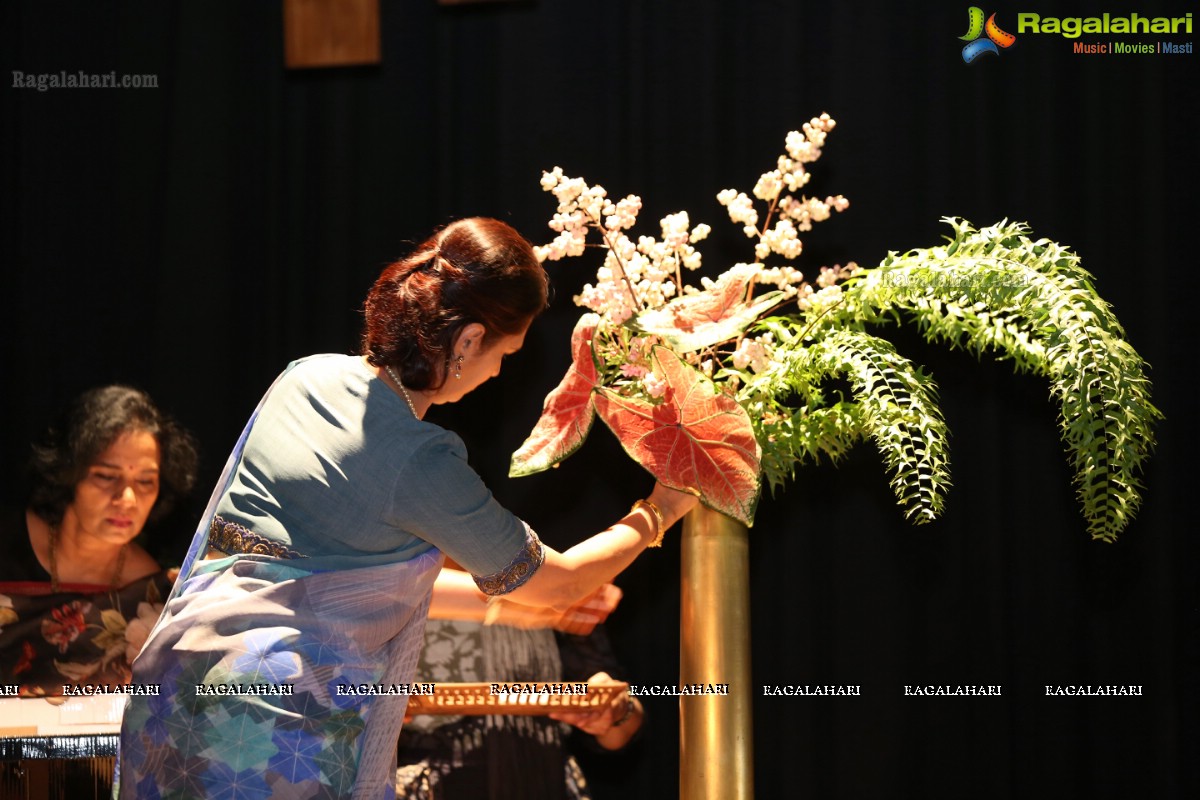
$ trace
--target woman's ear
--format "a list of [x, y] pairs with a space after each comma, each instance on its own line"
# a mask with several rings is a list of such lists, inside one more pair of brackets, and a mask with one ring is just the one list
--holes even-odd
[[456, 340], [454, 351], [456, 355], [475, 355], [481, 349], [486, 332], [485, 327], [479, 323], [470, 323], [461, 329]]

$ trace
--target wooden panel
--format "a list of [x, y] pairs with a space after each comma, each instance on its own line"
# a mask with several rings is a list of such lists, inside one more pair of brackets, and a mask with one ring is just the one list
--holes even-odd
[[36, 725], [18, 725], [16, 726], [8, 726], [0, 727], [0, 738], [13, 737], [24, 737], [35, 736], [39, 733]]
[[285, 65], [289, 68], [304, 68], [379, 64], [381, 56], [379, 0], [284, 0]]

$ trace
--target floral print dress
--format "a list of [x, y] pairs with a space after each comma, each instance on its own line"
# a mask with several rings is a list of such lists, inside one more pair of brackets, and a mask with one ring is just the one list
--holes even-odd
[[159, 615], [171, 584], [165, 571], [134, 582], [118, 590], [81, 586], [65, 586], [55, 593], [47, 583], [35, 581], [0, 582], [0, 685], [15, 687], [20, 697], [52, 697], [71, 693], [75, 686], [118, 686], [130, 683], [131, 664]]

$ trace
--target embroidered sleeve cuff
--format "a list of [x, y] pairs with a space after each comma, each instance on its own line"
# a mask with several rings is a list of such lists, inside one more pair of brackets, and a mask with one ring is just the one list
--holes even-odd
[[544, 547], [533, 530], [526, 524], [526, 537], [525, 544], [515, 557], [506, 567], [499, 571], [486, 576], [473, 576], [474, 581], [481, 591], [490, 596], [496, 596], [509, 593], [523, 584], [534, 574], [544, 561], [545, 556]]

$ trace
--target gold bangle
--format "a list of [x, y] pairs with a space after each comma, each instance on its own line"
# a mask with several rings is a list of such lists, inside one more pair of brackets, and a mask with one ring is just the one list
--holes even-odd
[[650, 511], [656, 524], [655, 537], [646, 547], [656, 548], [661, 546], [666, 530], [665, 520], [661, 511], [655, 503], [646, 499], [639, 499], [632, 506], [630, 513], [635, 513], [639, 508], [644, 507]]

